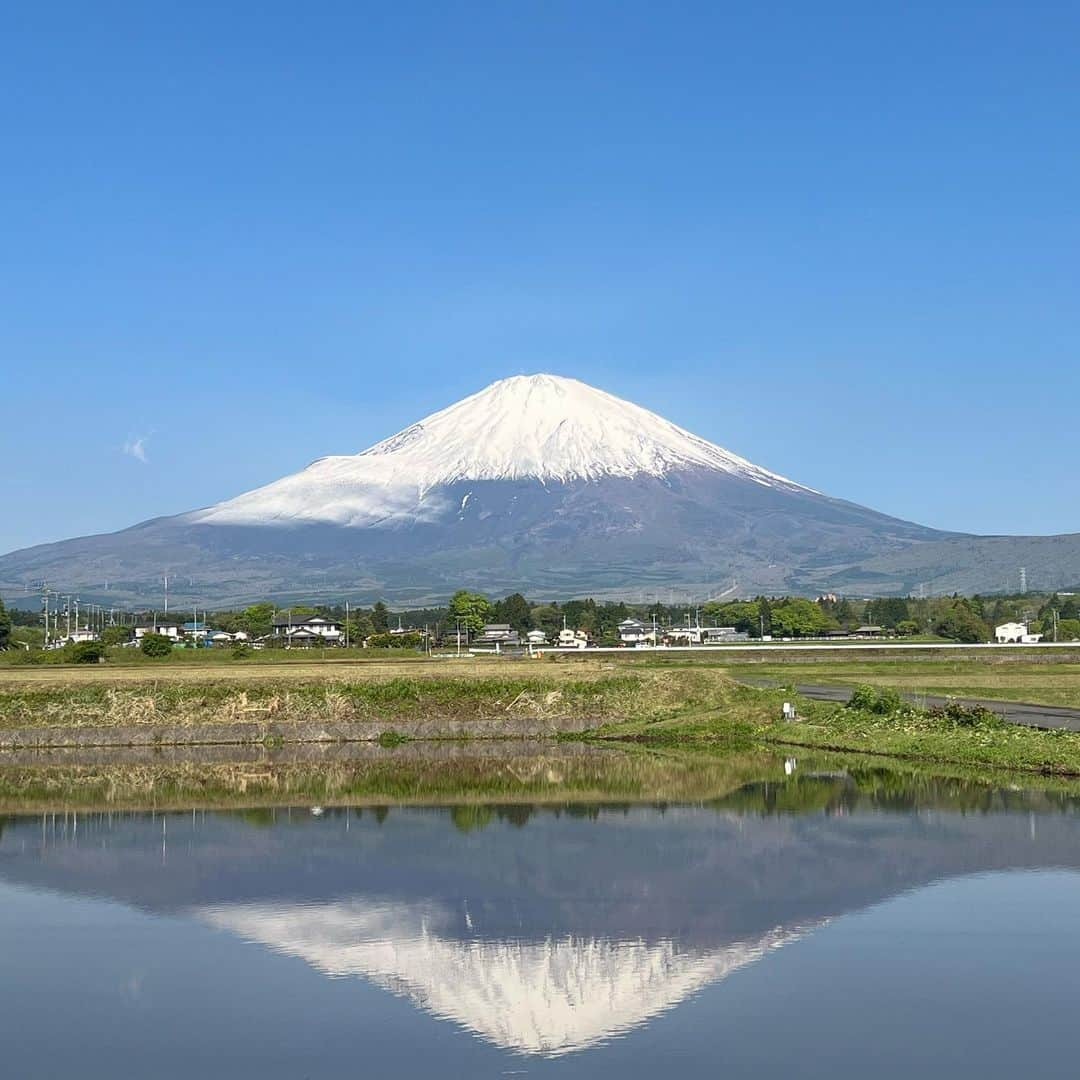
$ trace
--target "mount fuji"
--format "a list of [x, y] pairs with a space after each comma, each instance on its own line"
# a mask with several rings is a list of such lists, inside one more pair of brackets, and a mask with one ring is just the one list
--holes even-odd
[[357, 454], [320, 458], [298, 472], [205, 509], [148, 521], [119, 532], [42, 545], [0, 557], [0, 590], [14, 594], [48, 584], [120, 602], [145, 603], [157, 598], [163, 574], [170, 574], [176, 600], [213, 598], [221, 606], [263, 598], [389, 599], [406, 605], [437, 601], [463, 585], [494, 593], [521, 589], [535, 596], [663, 594], [669, 588], [702, 595], [832, 591], [866, 594], [906, 593], [921, 584], [933, 591], [1002, 589], [1021, 563], [1033, 585], [1058, 588], [1080, 581], [1080, 537], [981, 537], [938, 531], [831, 497], [762, 468], [638, 406], [573, 379], [541, 374], [503, 379]]

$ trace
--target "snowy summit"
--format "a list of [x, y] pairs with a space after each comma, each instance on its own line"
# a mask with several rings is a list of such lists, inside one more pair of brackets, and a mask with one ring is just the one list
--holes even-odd
[[318, 521], [359, 526], [406, 518], [431, 519], [446, 508], [437, 490], [464, 481], [517, 481], [533, 479], [549, 485], [639, 476], [661, 477], [678, 470], [701, 469], [722, 471], [765, 486], [807, 490], [667, 421], [653, 412], [571, 378], [541, 374], [504, 378], [355, 455], [323, 457], [297, 473], [189, 516], [191, 521], [210, 524], [263, 524]]

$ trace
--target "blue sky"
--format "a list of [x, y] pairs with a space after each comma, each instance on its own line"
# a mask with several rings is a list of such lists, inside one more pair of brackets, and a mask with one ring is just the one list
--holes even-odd
[[502, 375], [543, 370], [576, 376], [645, 405], [763, 465], [830, 493], [935, 526], [990, 532], [1080, 531], [1077, 473], [1080, 213], [1080, 9], [1073, 3], [520, 3], [22, 4], [5, 12], [0, 70], [0, 456], [0, 551], [195, 508], [273, 479], [328, 453], [353, 452]]

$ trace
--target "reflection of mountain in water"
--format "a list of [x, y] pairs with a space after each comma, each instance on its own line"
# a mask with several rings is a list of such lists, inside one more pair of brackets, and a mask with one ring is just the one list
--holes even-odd
[[431, 1014], [453, 1021], [502, 1048], [551, 1056], [579, 1050], [635, 1027], [674, 1006], [703, 985], [723, 978], [794, 936], [779, 930], [750, 943], [735, 943], [710, 952], [684, 949], [672, 941], [647, 942], [567, 937], [537, 941], [464, 941], [442, 936], [432, 924], [432, 910], [386, 909], [353, 902], [310, 907], [223, 906], [198, 913], [209, 923], [303, 960], [330, 976], [360, 975], [408, 998]]
[[[1080, 834], [1070, 801], [1035, 814], [1020, 794], [982, 802], [982, 810], [959, 812], [945, 807], [964, 803], [954, 787], [938, 798], [887, 787], [882, 800], [859, 793], [849, 782], [830, 778], [821, 783], [747, 789], [716, 807], [607, 808], [588, 818], [549, 811], [494, 817], [486, 828], [461, 831], [446, 811], [392, 809], [387, 816], [340, 811], [316, 819], [303, 810], [249, 821], [240, 815], [80, 816], [77, 827], [46, 817], [10, 819], [0, 841], [0, 880], [113, 899], [151, 912], [196, 918], [304, 961], [330, 976], [363, 976], [502, 1047], [550, 1055], [580, 1049], [647, 1021], [707, 984], [725, 977], [820, 923], [947, 877], [997, 870], [1080, 866]], [[809, 813], [771, 812], [785, 806], [813, 807]]]

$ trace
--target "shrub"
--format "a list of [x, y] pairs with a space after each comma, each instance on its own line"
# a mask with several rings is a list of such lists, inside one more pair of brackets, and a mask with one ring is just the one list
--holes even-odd
[[400, 634], [382, 633], [371, 635], [367, 640], [368, 646], [372, 648], [383, 648], [416, 649], [422, 645], [423, 639], [419, 633], [408, 633]]
[[877, 715], [889, 715], [900, 711], [904, 705], [903, 699], [896, 689], [889, 687], [876, 688], [866, 685], [858, 685], [854, 691], [846, 706], [855, 710], [873, 713]]
[[68, 647], [70, 651], [65, 658], [76, 664], [86, 664], [97, 663], [104, 658], [106, 646], [100, 641], [87, 641], [73, 644]]
[[161, 658], [171, 655], [172, 649], [172, 644], [169, 638], [155, 633], [144, 635], [141, 640], [140, 647], [143, 654], [152, 658]]
[[251, 655], [252, 651], [249, 646], [241, 643], [234, 646], [231, 651], [231, 655], [233, 659], [240, 660], [248, 658]]
[[106, 645], [116, 646], [125, 644], [131, 640], [132, 636], [132, 632], [130, 628], [125, 626], [108, 626], [103, 629], [101, 633], [101, 641]]
[[951, 701], [942, 706], [936, 706], [926, 711], [929, 717], [947, 722], [956, 726], [968, 727], [987, 726], [999, 726], [1002, 722], [999, 717], [990, 709], [981, 705], [967, 705], [960, 702]]
[[877, 695], [875, 688], [864, 684], [856, 686], [847, 704], [848, 708], [861, 711], [873, 711]]

